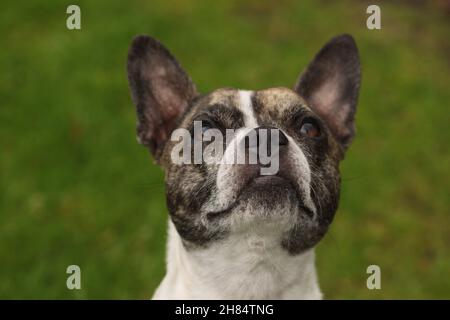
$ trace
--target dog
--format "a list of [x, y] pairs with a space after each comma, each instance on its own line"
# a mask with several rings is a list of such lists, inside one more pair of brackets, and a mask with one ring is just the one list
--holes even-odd
[[[333, 219], [338, 206], [340, 187], [339, 165], [355, 134], [355, 115], [361, 79], [358, 49], [352, 36], [345, 34], [333, 38], [323, 46], [299, 77], [293, 89], [278, 87], [253, 91], [222, 87], [207, 94], [200, 94], [192, 80], [173, 56], [160, 42], [148, 36], [137, 36], [132, 42], [128, 55], [127, 70], [132, 99], [137, 111], [137, 141], [149, 149], [155, 161], [165, 172], [166, 199], [169, 213], [166, 274], [152, 299], [322, 299], [316, 272], [314, 247], [322, 239]], [[195, 121], [202, 123], [201, 133], [213, 129], [223, 132], [234, 129], [233, 141], [244, 141], [248, 130], [256, 131], [257, 138], [263, 139], [262, 130], [276, 129], [279, 133], [277, 149], [279, 168], [275, 174], [263, 175], [260, 170], [264, 164], [189, 163], [184, 164], [174, 163], [173, 152], [178, 142], [173, 140], [173, 132], [182, 129], [190, 133]], [[224, 143], [223, 159], [235, 148], [233, 143]]]

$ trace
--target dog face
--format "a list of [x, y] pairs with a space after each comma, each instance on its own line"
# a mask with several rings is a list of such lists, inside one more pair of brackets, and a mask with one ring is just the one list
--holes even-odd
[[[360, 69], [357, 49], [352, 36], [342, 35], [329, 41], [300, 76], [293, 90], [281, 88], [252, 91], [225, 88], [203, 95], [198, 94], [194, 84], [171, 54], [158, 41], [146, 36], [136, 37], [131, 46], [128, 59], [128, 74], [133, 100], [137, 108], [138, 122], [137, 132], [139, 142], [148, 147], [166, 173], [167, 204], [171, 218], [186, 247], [193, 250], [202, 248], [237, 234], [252, 232], [260, 227], [278, 235], [280, 245], [291, 254], [297, 254], [314, 246], [323, 237], [336, 212], [339, 198], [340, 180], [338, 166], [354, 135], [354, 118], [360, 82]], [[198, 142], [203, 148], [209, 145], [203, 135], [211, 129], [226, 136], [223, 143], [223, 152], [215, 163], [205, 162], [178, 164], [173, 157], [178, 142], [170, 138], [179, 128], [191, 133], [192, 142]], [[244, 144], [244, 150], [250, 152], [249, 132], [255, 133], [256, 141], [268, 140], [273, 129], [277, 132], [276, 144], [268, 153], [277, 155], [277, 172], [266, 175], [260, 173], [267, 165], [245, 161], [241, 164], [226, 160], [233, 157], [240, 150], [238, 146]], [[195, 123], [201, 123], [200, 134], [193, 129]]]

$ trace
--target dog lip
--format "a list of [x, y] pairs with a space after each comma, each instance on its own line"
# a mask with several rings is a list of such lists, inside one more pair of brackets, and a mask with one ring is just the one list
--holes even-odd
[[239, 201], [235, 201], [228, 207], [222, 210], [216, 211], [211, 211], [206, 213], [207, 218], [210, 220], [214, 220], [222, 217], [230, 213], [236, 206], [238, 202]]
[[314, 212], [310, 209], [304, 205], [300, 203], [298, 207], [311, 219], [315, 218], [314, 217]]
[[252, 183], [263, 184], [273, 184], [284, 183], [288, 183], [290, 182], [286, 179], [280, 176], [276, 175], [262, 175], [256, 177], [251, 181]]

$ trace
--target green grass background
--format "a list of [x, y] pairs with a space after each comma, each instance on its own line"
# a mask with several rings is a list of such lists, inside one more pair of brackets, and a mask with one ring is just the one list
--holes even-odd
[[[334, 35], [345, 32], [353, 34], [360, 48], [363, 76], [357, 120], [358, 134], [341, 167], [343, 179], [340, 208], [329, 233], [317, 247], [317, 262], [321, 285], [326, 298], [450, 298], [449, 125], [450, 16], [438, 2], [381, 2], [382, 30], [369, 31], [366, 27], [366, 1], [174, 1], [81, 1], [82, 31], [66, 30], [66, 8], [73, 1], [7, 1], [0, 13], [0, 298], [149, 298], [164, 275], [164, 262], [167, 213], [165, 205], [162, 171], [154, 165], [147, 150], [137, 144], [135, 138], [135, 116], [129, 93], [125, 69], [127, 50], [133, 35], [145, 33], [160, 39], [181, 62], [203, 92], [225, 86], [254, 89], [276, 86], [292, 86], [298, 74], [325, 42]], [[78, 264], [82, 271], [82, 290], [69, 291], [66, 287], [66, 266]], [[382, 290], [366, 289], [366, 267], [372, 264], [380, 265], [382, 273]]]

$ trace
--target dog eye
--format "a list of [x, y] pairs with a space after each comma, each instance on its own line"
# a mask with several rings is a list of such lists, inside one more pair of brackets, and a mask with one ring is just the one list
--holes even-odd
[[312, 118], [305, 118], [300, 129], [300, 133], [304, 136], [308, 137], [309, 138], [316, 138], [320, 136], [321, 132], [316, 120]]

